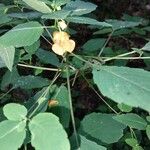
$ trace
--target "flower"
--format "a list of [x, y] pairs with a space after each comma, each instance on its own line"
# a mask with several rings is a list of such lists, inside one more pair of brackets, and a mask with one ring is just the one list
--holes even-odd
[[52, 46], [52, 50], [57, 54], [62, 56], [67, 52], [71, 53], [74, 49], [75, 47], [75, 42], [72, 40], [68, 38], [71, 36], [67, 33], [63, 31], [57, 32], [59, 31], [55, 31], [53, 34], [53, 40], [54, 44]]
[[59, 27], [63, 30], [67, 28], [67, 25], [64, 20], [58, 22]]

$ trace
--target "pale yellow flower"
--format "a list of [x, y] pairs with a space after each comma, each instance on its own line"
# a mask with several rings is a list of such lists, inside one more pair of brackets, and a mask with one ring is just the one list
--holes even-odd
[[59, 27], [63, 30], [67, 28], [67, 25], [64, 20], [58, 22]]
[[74, 49], [75, 47], [75, 42], [72, 40], [68, 38], [70, 37], [68, 33], [62, 31], [60, 32], [57, 31], [53, 33], [53, 40], [54, 44], [52, 46], [52, 50], [57, 54], [62, 56], [67, 52], [71, 53]]

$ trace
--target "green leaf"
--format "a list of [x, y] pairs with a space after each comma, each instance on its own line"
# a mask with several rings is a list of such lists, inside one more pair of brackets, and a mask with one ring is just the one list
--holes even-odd
[[2, 78], [1, 86], [1, 90], [5, 90], [5, 89], [8, 85], [13, 83], [18, 79], [19, 75], [16, 67], [14, 67], [12, 71], [10, 71], [8, 70], [4, 75]]
[[84, 117], [81, 123], [81, 131], [85, 132], [84, 133], [89, 135], [92, 136], [92, 137], [102, 141], [103, 142], [110, 144], [118, 141], [123, 135], [123, 130], [125, 127], [124, 125], [116, 121], [112, 118], [114, 116], [111, 114], [106, 114], [96, 113], [92, 113]]
[[133, 149], [131, 150], [145, 150], [140, 146], [137, 146], [133, 147]]
[[27, 75], [29, 76], [23, 76], [19, 77], [15, 83], [13, 83], [13, 88], [15, 88], [19, 87], [23, 89], [28, 89], [41, 88], [45, 86], [48, 86], [50, 84], [49, 80], [38, 76]]
[[71, 11], [67, 10], [58, 10], [60, 11], [53, 12], [42, 16], [42, 18], [47, 19], [64, 19], [69, 15]]
[[12, 19], [5, 14], [0, 14], [0, 25], [4, 24], [11, 21]]
[[68, 91], [66, 87], [64, 86], [60, 86], [60, 87], [56, 89], [55, 93], [57, 93], [51, 98], [53, 99], [57, 101], [58, 101], [58, 105], [55, 107], [51, 108], [51, 110], [54, 114], [58, 116], [62, 125], [66, 128], [69, 126], [70, 120], [70, 108], [68, 96]]
[[27, 19], [31, 20], [36, 19], [41, 17], [43, 15], [39, 12], [24, 12], [20, 13], [19, 12], [15, 13], [11, 13], [7, 15], [12, 18], [13, 18], [17, 19], [15, 18], [22, 19]]
[[148, 111], [150, 110], [150, 105], [149, 101], [150, 93], [150, 73], [141, 69], [130, 68], [126, 67], [106, 66], [101, 66], [98, 71], [95, 67], [93, 70], [93, 77], [94, 81], [97, 85], [103, 95], [108, 97], [112, 99], [114, 101], [118, 103], [122, 103], [135, 107], [139, 107]]
[[35, 53], [38, 49], [40, 46], [40, 41], [36, 41], [35, 43], [29, 46], [24, 47], [26, 52], [31, 55], [35, 54]]
[[111, 27], [111, 25], [105, 22], [100, 22], [94, 19], [86, 17], [79, 17], [73, 16], [75, 17], [71, 16], [73, 17], [67, 17], [65, 20], [69, 22], [77, 23], [82, 24], [87, 24], [100, 26], [107, 27]]
[[57, 66], [57, 68], [60, 64], [59, 60], [57, 56], [57, 55], [52, 52], [41, 49], [38, 49], [37, 53], [36, 51], [36, 55], [40, 60], [41, 62], [45, 64], [50, 64], [54, 66]]
[[90, 53], [91, 52], [92, 53], [102, 48], [106, 40], [107, 39], [99, 38], [94, 38], [96, 39], [91, 39], [86, 42], [83, 46], [83, 50], [85, 50], [82, 52], [86, 53]]
[[132, 111], [132, 107], [122, 103], [121, 104], [117, 104], [117, 107], [123, 112], [128, 112]]
[[6, 66], [4, 62], [0, 56], [0, 68], [2, 68]]
[[31, 0], [23, 0], [27, 5], [36, 10], [43, 13], [48, 13], [52, 12], [52, 11], [45, 3], [38, 0], [33, 0], [35, 1]]
[[12, 70], [13, 65], [14, 61], [15, 49], [13, 46], [6, 46], [0, 45], [0, 56], [4, 63], [11, 72]]
[[52, 6], [55, 6], [53, 7], [57, 8], [70, 2], [70, 0], [53, 0], [53, 2]]
[[147, 125], [146, 129], [146, 133], [149, 140], [150, 140], [150, 125]]
[[80, 144], [80, 149], [83, 150], [108, 150], [106, 148], [100, 145], [99, 145], [96, 143], [87, 139], [83, 136], [80, 136], [81, 143]]
[[142, 49], [142, 50], [149, 51], [150, 51], [150, 42], [148, 42]]
[[61, 124], [59, 122], [58, 118], [54, 115], [51, 113], [41, 113], [32, 118], [32, 119], [29, 124], [29, 128], [32, 135], [31, 139], [31, 143], [33, 147], [38, 150], [50, 150], [48, 149], [55, 150], [70, 150], [70, 146], [69, 141], [67, 137], [67, 135]]
[[147, 116], [146, 118], [149, 123], [150, 121], [150, 116]]
[[147, 123], [144, 119], [136, 114], [130, 113], [127, 114], [117, 115], [112, 118], [119, 122], [132, 128], [135, 128], [141, 130], [145, 130]]
[[138, 141], [136, 139], [132, 138], [129, 138], [124, 141], [130, 146], [133, 147], [138, 146]]
[[72, 11], [71, 15], [83, 15], [91, 12], [95, 10], [97, 6], [95, 4], [88, 2], [81, 1], [79, 0], [75, 0], [77, 1], [72, 1], [69, 3], [67, 3], [67, 4], [63, 9]]
[[8, 120], [16, 121], [20, 121], [24, 119], [25, 119], [25, 118], [27, 114], [27, 109], [22, 105], [14, 103], [8, 103], [10, 104], [6, 104], [3, 108], [4, 115], [6, 116]]
[[43, 28], [38, 22], [34, 21], [31, 21], [26, 23], [20, 24], [18, 25], [6, 33], [2, 36], [0, 38], [0, 44], [8, 47], [10, 46], [19, 47], [32, 45], [34, 43], [39, 39], [42, 34], [43, 30]]
[[25, 139], [26, 133], [25, 129], [26, 123], [24, 122], [14, 121], [8, 120], [6, 120], [0, 123], [0, 149], [3, 150], [16, 150], [20, 148], [23, 143], [24, 139]]
[[141, 25], [140, 24], [140, 22], [124, 21], [112, 19], [108, 19], [110, 20], [106, 20], [106, 22], [112, 25], [113, 30], [116, 30], [124, 28], [131, 28], [137, 26]]

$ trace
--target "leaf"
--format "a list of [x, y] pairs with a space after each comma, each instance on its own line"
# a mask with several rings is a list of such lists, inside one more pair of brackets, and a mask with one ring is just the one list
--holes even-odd
[[15, 88], [19, 87], [23, 89], [28, 89], [41, 88], [45, 86], [48, 86], [50, 84], [49, 80], [38, 76], [27, 75], [29, 76], [23, 76], [19, 77], [15, 83], [13, 83], [13, 88]]
[[124, 141], [130, 146], [133, 147], [138, 146], [138, 141], [136, 139], [132, 138], [129, 138]]
[[4, 24], [11, 21], [12, 19], [5, 14], [0, 14], [0, 25]]
[[51, 110], [54, 114], [58, 116], [62, 125], [66, 128], [69, 126], [70, 120], [70, 108], [68, 96], [68, 91], [66, 87], [64, 86], [60, 86], [60, 87], [56, 89], [55, 93], [57, 93], [50, 99], [53, 99], [57, 101], [58, 101], [58, 105], [55, 107], [51, 108]]
[[102, 142], [110, 144], [118, 141], [123, 135], [123, 130], [125, 127], [124, 125], [116, 121], [112, 118], [114, 116], [111, 114], [106, 114], [96, 113], [92, 113], [90, 114], [85, 116], [81, 123], [81, 131], [82, 131], [87, 135], [93, 136], [92, 137], [102, 141]]
[[128, 112], [132, 111], [132, 107], [129, 106], [125, 104], [121, 103], [122, 104], [118, 104], [117, 107], [123, 112]]
[[69, 15], [71, 11], [67, 10], [58, 10], [60, 11], [56, 11], [42, 16], [42, 18], [47, 19], [64, 19]]
[[132, 128], [135, 128], [141, 130], [145, 130], [147, 123], [144, 119], [136, 114], [130, 113], [127, 114], [117, 115], [112, 118], [119, 122], [123, 124]]
[[118, 103], [123, 103], [127, 105], [135, 107], [139, 107], [145, 110], [149, 111], [150, 109], [149, 96], [150, 98], [150, 73], [141, 69], [130, 68], [126, 67], [108, 66], [101, 66], [98, 71], [95, 67], [93, 70], [93, 77], [94, 81], [97, 85], [103, 95], [106, 96], [114, 101]]
[[36, 51], [36, 56], [39, 58], [42, 63], [46, 64], [50, 64], [54, 66], [57, 66], [57, 68], [60, 64], [58, 57], [52, 52], [47, 51], [42, 49], [38, 49], [37, 53]]
[[0, 68], [2, 68], [6, 66], [4, 62], [0, 56]]
[[27, 114], [27, 109], [22, 105], [14, 103], [8, 103], [10, 104], [6, 104], [3, 108], [4, 115], [6, 116], [8, 120], [16, 121], [20, 121], [24, 119], [25, 119], [25, 118]]
[[132, 150], [145, 150], [140, 146], [136, 146], [132, 148], [134, 149]]
[[6, 46], [0, 45], [0, 56], [4, 63], [11, 72], [12, 70], [13, 65], [14, 61], [15, 49], [13, 46]]
[[126, 21], [117, 20], [113, 19], [109, 19], [107, 20], [106, 21], [106, 22], [112, 25], [113, 30], [116, 30], [124, 28], [131, 28], [137, 26], [141, 25], [140, 24], [140, 22]]
[[149, 123], [150, 121], [150, 116], [146, 116], [146, 119]]
[[53, 11], [45, 4], [45, 3], [38, 0], [33, 0], [35, 1], [31, 0], [23, 0], [27, 5], [40, 12], [45, 13], [49, 13]]
[[79, 17], [73, 16], [75, 17], [71, 16], [73, 17], [67, 17], [65, 20], [69, 22], [77, 23], [82, 24], [87, 24], [101, 26], [107, 27], [111, 27], [111, 25], [105, 22], [100, 22], [94, 19], [86, 17]]
[[41, 17], [43, 15], [39, 12], [20, 12], [22, 13], [16, 12], [18, 13], [9, 13], [8, 16], [12, 18], [26, 19], [30, 19], [31, 20], [36, 19]]
[[5, 90], [5, 89], [8, 85], [13, 83], [18, 79], [19, 75], [16, 67], [15, 67], [11, 70], [13, 71], [9, 71], [9, 69], [4, 75], [2, 78], [1, 86], [1, 90]]
[[37, 51], [40, 46], [40, 41], [36, 41], [36, 42], [29, 46], [24, 47], [26, 52], [31, 55], [35, 54], [36, 50]]
[[150, 139], [150, 125], [147, 125], [146, 129], [146, 133], [148, 137], [149, 141]]
[[53, 2], [52, 6], [55, 6], [53, 7], [57, 8], [70, 2], [70, 0], [53, 0]]
[[106, 40], [107, 39], [99, 38], [94, 38], [96, 39], [91, 39], [86, 42], [83, 46], [83, 50], [85, 50], [82, 52], [87, 53], [91, 53], [89, 52], [93, 53], [93, 52], [98, 50], [102, 48]]
[[34, 43], [39, 39], [42, 34], [43, 30], [43, 28], [38, 22], [34, 21], [31, 21], [26, 23], [20, 24], [18, 25], [6, 33], [2, 36], [0, 38], [0, 44], [8, 47], [10, 46], [19, 47], [32, 45]]
[[142, 49], [142, 50], [149, 51], [150, 51], [150, 42], [146, 43], [146, 44]]
[[29, 129], [32, 135], [31, 139], [31, 143], [33, 147], [38, 150], [50, 150], [48, 149], [55, 150], [70, 150], [70, 146], [69, 141], [67, 137], [67, 135], [65, 131], [59, 122], [58, 118], [54, 115], [51, 113], [41, 113], [32, 118], [32, 119], [29, 124]]
[[79, 1], [81, 0], [77, 0], [75, 1], [71, 1], [71, 2], [66, 4], [66, 5], [63, 9], [72, 11], [71, 15], [83, 15], [91, 12], [95, 10], [97, 6], [94, 4], [89, 2]]
[[108, 150], [106, 148], [100, 145], [99, 145], [96, 143], [87, 139], [83, 136], [80, 136], [81, 141], [80, 145], [80, 149], [83, 150]]
[[24, 122], [14, 121], [8, 120], [6, 120], [0, 123], [0, 142], [1, 150], [16, 150], [20, 148], [23, 143], [24, 139], [25, 139], [26, 133], [25, 129], [26, 123]]

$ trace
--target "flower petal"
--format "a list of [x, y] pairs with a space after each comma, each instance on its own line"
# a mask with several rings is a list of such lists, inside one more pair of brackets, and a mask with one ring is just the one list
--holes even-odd
[[63, 56], [63, 55], [65, 52], [61, 46], [56, 43], [57, 44], [53, 44], [52, 46], [52, 50], [57, 54]]

